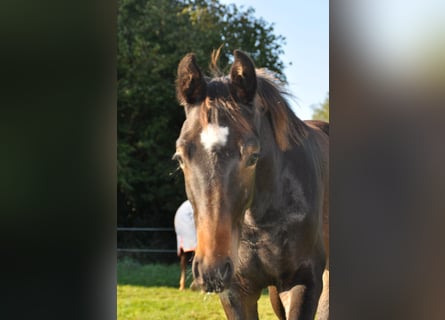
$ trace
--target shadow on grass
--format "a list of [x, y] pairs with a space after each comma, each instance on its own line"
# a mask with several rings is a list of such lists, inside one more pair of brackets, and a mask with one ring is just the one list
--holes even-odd
[[[177, 264], [142, 264], [130, 259], [126, 258], [119, 261], [117, 265], [117, 281], [118, 285], [131, 285], [149, 287], [169, 287], [178, 288], [179, 284], [180, 273], [179, 260]], [[191, 271], [188, 269], [186, 283], [188, 287], [192, 281]]]

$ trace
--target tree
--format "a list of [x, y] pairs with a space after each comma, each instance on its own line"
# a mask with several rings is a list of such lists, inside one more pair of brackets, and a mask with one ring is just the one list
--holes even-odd
[[250, 54], [259, 66], [266, 67], [275, 72], [284, 80], [283, 70], [284, 66], [279, 57], [283, 52], [284, 37], [273, 35], [273, 26], [261, 19], [254, 18], [254, 9], [240, 10], [234, 5], [225, 6], [214, 0], [120, 0], [118, 6], [118, 53], [117, 57], [118, 103], [118, 225], [124, 226], [141, 225], [171, 227], [175, 210], [185, 198], [184, 185], [182, 173], [177, 173], [176, 163], [170, 160], [175, 149], [175, 142], [185, 117], [182, 109], [175, 100], [175, 81], [177, 64], [186, 53], [194, 52], [200, 65], [204, 67], [208, 64], [211, 52], [222, 45], [220, 62], [223, 70], [229, 63], [233, 49], [240, 48]]
[[313, 111], [313, 113], [312, 118], [318, 120], [323, 120], [327, 122], [329, 122], [329, 94], [328, 94], [324, 102], [315, 107], [312, 107]]

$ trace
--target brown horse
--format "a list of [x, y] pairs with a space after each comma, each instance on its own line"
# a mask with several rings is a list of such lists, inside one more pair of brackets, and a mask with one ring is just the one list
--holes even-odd
[[187, 54], [178, 65], [177, 96], [186, 113], [186, 118], [176, 143], [175, 158], [183, 170], [187, 195], [193, 206], [197, 233], [197, 247], [193, 264], [194, 279], [205, 291], [218, 293], [228, 319], [258, 319], [257, 303], [263, 288], [268, 287], [273, 308], [279, 319], [314, 319], [325, 277], [326, 290], [320, 302], [318, 319], [326, 319], [328, 315], [328, 272], [323, 277], [323, 272], [328, 263], [329, 238], [328, 205], [329, 150], [328, 124], [318, 121], [303, 122], [294, 115], [285, 98], [282, 86], [267, 72], [255, 69], [254, 62], [244, 53], [236, 49], [229, 76], [205, 77], [197, 64], [194, 54]]

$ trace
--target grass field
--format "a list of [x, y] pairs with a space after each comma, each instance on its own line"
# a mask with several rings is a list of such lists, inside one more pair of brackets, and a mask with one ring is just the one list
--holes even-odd
[[[179, 263], [175, 265], [142, 265], [130, 260], [123, 260], [118, 263], [117, 270], [117, 278], [118, 282], [117, 295], [117, 314], [119, 320], [132, 320], [183, 319], [206, 320], [226, 319], [224, 312], [220, 304], [217, 294], [206, 294], [199, 292], [194, 292], [189, 289], [182, 291], [178, 291], [179, 271]], [[262, 320], [276, 319], [269, 301], [267, 294], [263, 294], [258, 302], [259, 316]], [[190, 271], [186, 281], [189, 286], [191, 280]]]

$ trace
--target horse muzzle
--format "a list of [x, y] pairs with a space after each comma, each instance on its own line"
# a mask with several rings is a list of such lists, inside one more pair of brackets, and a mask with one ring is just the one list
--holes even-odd
[[234, 269], [232, 260], [229, 258], [224, 259], [219, 262], [210, 263], [206, 263], [205, 259], [195, 256], [193, 263], [193, 275], [196, 281], [201, 287], [205, 292], [213, 292], [220, 293], [224, 291], [230, 285], [233, 274]]

